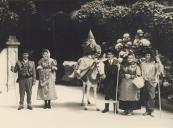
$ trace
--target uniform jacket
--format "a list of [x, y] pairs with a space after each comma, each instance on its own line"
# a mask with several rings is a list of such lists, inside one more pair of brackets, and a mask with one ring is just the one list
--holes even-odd
[[[34, 61], [28, 61], [27, 64], [27, 72], [26, 70], [27, 76], [25, 77], [32, 77], [33, 79], [32, 78], [33, 84], [36, 80], [36, 74], [35, 65]], [[18, 72], [18, 80], [19, 80], [24, 77], [22, 73], [23, 72], [23, 68], [24, 62], [20, 60], [18, 61], [17, 62], [15, 66], [14, 71], [14, 72]]]

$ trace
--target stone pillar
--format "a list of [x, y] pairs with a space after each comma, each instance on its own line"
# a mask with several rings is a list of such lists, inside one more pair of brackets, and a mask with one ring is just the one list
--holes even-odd
[[11, 72], [11, 66], [15, 66], [16, 62], [18, 59], [18, 48], [20, 44], [21, 43], [17, 41], [16, 36], [9, 36], [9, 38], [7, 42], [6, 41], [7, 49], [7, 85], [6, 83], [7, 87], [7, 91], [11, 90], [9, 89], [14, 89], [15, 87], [17, 75], [16, 73]]

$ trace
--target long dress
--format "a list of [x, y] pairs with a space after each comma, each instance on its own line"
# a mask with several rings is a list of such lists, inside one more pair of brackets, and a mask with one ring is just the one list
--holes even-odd
[[55, 60], [51, 58], [47, 59], [49, 60], [44, 60], [42, 57], [38, 63], [38, 67], [37, 67], [39, 75], [39, 84], [37, 94], [37, 99], [40, 100], [56, 100], [57, 98], [55, 87], [56, 76], [57, 64], [56, 60]]
[[[120, 71], [121, 80], [120, 84], [119, 101], [119, 108], [123, 110], [134, 110], [139, 109], [141, 108], [140, 99], [140, 89], [137, 88], [132, 82], [132, 81], [137, 75], [141, 75], [141, 72], [139, 66], [138, 67], [136, 63], [132, 63], [134, 64], [129, 64], [123, 65]], [[128, 74], [132, 77], [129, 79], [125, 78], [125, 74]]]

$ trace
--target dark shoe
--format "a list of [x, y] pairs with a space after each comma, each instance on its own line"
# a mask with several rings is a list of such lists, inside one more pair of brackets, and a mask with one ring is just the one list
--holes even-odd
[[150, 114], [151, 117], [156, 117], [152, 114]]
[[43, 109], [47, 109], [47, 105], [44, 105]]
[[21, 104], [18, 108], [18, 110], [20, 110], [24, 108]]
[[126, 115], [128, 115], [129, 111], [128, 113], [128, 110], [123, 110], [125, 111], [121, 114]]
[[147, 116], [151, 114], [152, 113], [146, 112], [142, 115], [145, 116]]
[[151, 112], [148, 114], [152, 117], [154, 117], [153, 113]]
[[43, 108], [46, 109], [47, 109], [47, 101], [45, 99], [45, 104]]
[[51, 105], [48, 105], [47, 108], [50, 109], [51, 109]]
[[51, 109], [51, 102], [52, 101], [48, 100], [47, 108], [50, 109]]
[[131, 116], [132, 114], [133, 116], [133, 111], [131, 110], [129, 110], [127, 115]]
[[109, 103], [105, 103], [105, 107], [103, 111], [101, 112], [104, 113], [109, 112]]
[[100, 109], [98, 108], [96, 108], [96, 111], [100, 111]]
[[27, 109], [32, 110], [33, 110], [32, 106], [30, 104], [29, 106], [28, 104]]
[[105, 109], [101, 112], [104, 113], [110, 112], [109, 111], [109, 109]]
[[81, 102], [81, 106], [84, 106], [86, 104], [82, 103]]
[[92, 103], [88, 100], [87, 102], [89, 106], [91, 104]]
[[89, 109], [86, 107], [83, 109], [86, 111]]

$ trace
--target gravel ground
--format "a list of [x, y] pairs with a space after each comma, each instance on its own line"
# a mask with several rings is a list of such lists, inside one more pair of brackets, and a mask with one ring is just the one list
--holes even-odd
[[[114, 127], [121, 128], [147, 128], [173, 128], [173, 113], [163, 111], [160, 119], [159, 112], [157, 109], [154, 113], [155, 117], [146, 116], [148, 117], [141, 116], [145, 111], [144, 107], [140, 110], [134, 112], [134, 115], [130, 116], [124, 116], [120, 114], [115, 115], [112, 110], [113, 110], [113, 105], [111, 105], [110, 112], [105, 114], [104, 114], [99, 111], [95, 111], [95, 107], [92, 105], [90, 105], [88, 111], [85, 111], [82, 106], [80, 106], [81, 99], [82, 95], [81, 87], [75, 87], [69, 86], [57, 85], [56, 88], [58, 96], [57, 100], [52, 102], [52, 109], [42, 109], [43, 101], [36, 100], [37, 86], [33, 86], [33, 93], [32, 97], [33, 111], [25, 109], [18, 111], [17, 108], [19, 98], [18, 91], [18, 85], [15, 90], [10, 90], [8, 93], [4, 91], [0, 96], [0, 124], [1, 128], [34, 128], [38, 127], [45, 128], [70, 128], [68, 127], [75, 128], [107, 128], [105, 127], [112, 128], [116, 128]], [[101, 110], [104, 108], [104, 104], [103, 97], [99, 95], [98, 103]]]

